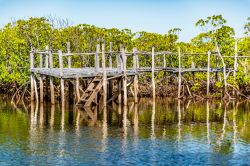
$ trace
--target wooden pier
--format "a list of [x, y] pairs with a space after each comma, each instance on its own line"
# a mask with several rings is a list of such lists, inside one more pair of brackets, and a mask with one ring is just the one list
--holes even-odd
[[[68, 92], [69, 100], [74, 100], [71, 98], [75, 98], [75, 104], [87, 107], [91, 106], [93, 104], [98, 105], [101, 96], [104, 107], [105, 105], [110, 102], [117, 99], [119, 104], [120, 102], [127, 106], [127, 90], [129, 86], [133, 86], [134, 91], [133, 93], [135, 102], [138, 102], [139, 85], [138, 84], [139, 74], [148, 72], [151, 73], [152, 79], [152, 88], [153, 96], [155, 96], [155, 80], [154, 82], [155, 72], [163, 71], [176, 74], [178, 78], [178, 99], [181, 95], [182, 77], [183, 73], [206, 72], [207, 74], [207, 95], [209, 95], [210, 73], [217, 72], [223, 73], [225, 78], [227, 73], [233, 72], [235, 78], [237, 67], [237, 60], [239, 57], [236, 50], [235, 56], [229, 57], [222, 57], [218, 51], [214, 53], [181, 53], [180, 47], [177, 53], [175, 53], [168, 51], [155, 52], [154, 46], [151, 52], [139, 51], [134, 47], [132, 52], [128, 52], [122, 47], [117, 51], [112, 51], [112, 43], [110, 43], [110, 49], [106, 52], [104, 44], [96, 46], [96, 52], [86, 53], [75, 53], [71, 52], [69, 43], [67, 43], [67, 52], [63, 53], [61, 50], [55, 51], [51, 49], [47, 46], [45, 50], [38, 50], [32, 49], [30, 53], [31, 91], [31, 100], [39, 102], [44, 102], [44, 96], [50, 96], [51, 103], [51, 104], [55, 104], [55, 88], [54, 83], [56, 79], [60, 81], [60, 100], [63, 107], [65, 104], [65, 83], [67, 80], [69, 89]], [[189, 67], [182, 65], [182, 59], [188, 56], [193, 56], [196, 55], [202, 55], [207, 57], [206, 66], [195, 66], [193, 62]], [[217, 64], [216, 67], [212, 68], [210, 62], [211, 56], [218, 56], [223, 61], [223, 65], [220, 69]], [[151, 59], [151, 63], [150, 66], [139, 66], [139, 59], [139, 55], [145, 55]], [[168, 67], [166, 63], [167, 56], [174, 56], [177, 60], [177, 65], [175, 66]], [[226, 68], [223, 58], [234, 58], [234, 68]], [[88, 66], [83, 62], [82, 57], [88, 57], [91, 62]], [[157, 66], [155, 61], [158, 56], [163, 62], [162, 66]], [[116, 94], [111, 90], [115, 88], [117, 89]], [[80, 85], [83, 81], [85, 85], [84, 88]], [[130, 66], [126, 63], [130, 59]], [[48, 94], [48, 89], [50, 89], [50, 95]], [[226, 87], [226, 79], [224, 87]], [[45, 95], [44, 94], [44, 86], [45, 88]]]

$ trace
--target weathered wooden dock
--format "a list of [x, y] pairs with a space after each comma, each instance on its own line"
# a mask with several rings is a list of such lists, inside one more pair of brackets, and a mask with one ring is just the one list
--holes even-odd
[[[76, 104], [80, 104], [86, 106], [99, 103], [99, 96], [102, 96], [104, 107], [109, 102], [117, 98], [119, 103], [127, 104], [127, 87], [133, 85], [135, 102], [138, 102], [138, 78], [140, 73], [150, 72], [152, 77], [152, 88], [153, 96], [155, 96], [155, 85], [154, 76], [155, 72], [164, 71], [164, 72], [175, 73], [178, 75], [178, 97], [180, 97], [181, 91], [182, 73], [207, 72], [207, 95], [209, 95], [210, 73], [215, 72], [222, 72], [224, 76], [225, 89], [227, 73], [233, 72], [234, 76], [236, 75], [237, 67], [237, 59], [240, 58], [237, 54], [237, 44], [236, 47], [235, 56], [229, 57], [222, 57], [218, 50], [216, 53], [181, 53], [180, 48], [179, 48], [177, 53], [175, 53], [168, 51], [155, 52], [153, 47], [151, 52], [139, 51], [135, 48], [130, 52], [125, 51], [125, 48], [121, 47], [119, 51], [112, 51], [112, 43], [110, 43], [110, 50], [106, 52], [104, 43], [100, 50], [100, 45], [96, 45], [96, 52], [88, 53], [72, 53], [70, 50], [70, 44], [67, 42], [67, 52], [63, 54], [62, 50], [54, 51], [47, 46], [45, 50], [38, 50], [32, 49], [30, 53], [31, 90], [31, 100], [34, 100], [42, 102], [44, 101], [44, 80], [46, 80], [46, 95], [48, 95], [48, 87], [50, 87], [50, 95], [51, 103], [55, 105], [55, 94], [54, 79], [56, 78], [60, 79], [60, 96], [62, 105], [65, 105], [65, 80], [67, 80], [69, 84], [69, 97], [73, 98], [74, 95], [76, 99]], [[193, 63], [188, 67], [182, 67], [182, 63], [181, 58], [195, 55], [203, 55], [207, 57], [206, 67], [195, 66]], [[86, 66], [73, 65], [73, 63], [78, 63], [82, 61], [78, 58], [75, 57], [83, 57], [85, 56], [92, 57], [92, 65]], [[150, 66], [139, 66], [139, 60], [138, 55], [146, 55], [150, 57], [151, 61]], [[220, 68], [216, 65], [215, 69], [210, 66], [210, 61], [211, 55], [218, 56], [222, 62], [222, 67]], [[172, 67], [168, 67], [166, 63], [166, 56], [175, 56], [178, 62], [178, 66]], [[224, 58], [234, 58], [234, 68], [227, 68], [224, 62]], [[85, 89], [80, 88], [80, 79], [89, 80]], [[162, 66], [156, 66], [155, 58], [160, 56], [163, 62]], [[115, 84], [117, 87], [117, 93], [113, 95], [112, 89]], [[133, 66], [128, 66], [127, 59], [130, 58], [130, 63]], [[38, 88], [36, 80], [39, 80], [39, 88]], [[113, 83], [114, 80], [116, 84]]]

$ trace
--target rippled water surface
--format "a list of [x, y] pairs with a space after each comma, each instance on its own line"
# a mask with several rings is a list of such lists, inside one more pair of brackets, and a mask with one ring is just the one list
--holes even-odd
[[156, 99], [155, 103], [150, 99], [142, 99], [138, 105], [130, 102], [127, 108], [122, 107], [115, 104], [104, 109], [100, 108], [87, 109], [77, 108], [70, 106], [62, 109], [59, 105], [53, 106], [46, 104], [41, 105], [29, 104], [18, 109], [13, 109], [9, 102], [4, 101], [0, 101], [0, 165], [175, 165], [248, 165], [250, 161], [250, 104], [246, 102], [244, 103], [221, 103], [218, 101], [203, 102], [181, 101], [166, 99]]

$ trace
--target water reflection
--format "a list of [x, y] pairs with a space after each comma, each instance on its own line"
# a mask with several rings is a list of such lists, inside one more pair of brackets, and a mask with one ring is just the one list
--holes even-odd
[[[22, 128], [14, 131], [18, 134], [27, 136], [21, 141], [25, 144], [12, 142], [10, 145], [15, 146], [23, 145], [22, 150], [33, 160], [29, 164], [35, 165], [34, 159], [42, 159], [48, 157], [53, 161], [60, 160], [60, 164], [69, 164], [66, 162], [72, 159], [82, 161], [88, 157], [82, 157], [78, 154], [83, 154], [89, 157], [88, 164], [96, 164], [101, 165], [106, 163], [110, 160], [119, 165], [125, 164], [118, 161], [121, 160], [132, 158], [136, 161], [144, 155], [143, 160], [148, 163], [152, 163], [164, 159], [167, 155], [170, 158], [176, 156], [184, 161], [195, 159], [207, 163], [218, 165], [219, 159], [214, 161], [214, 156], [221, 158], [221, 162], [225, 161], [231, 157], [230, 161], [244, 161], [243, 156], [247, 159], [247, 154], [249, 154], [250, 142], [250, 134], [246, 131], [250, 131], [250, 118], [249, 103], [222, 103], [219, 101], [209, 101], [199, 102], [168, 99], [156, 99], [152, 100], [143, 98], [139, 104], [129, 103], [128, 107], [124, 107], [120, 104], [102, 108], [102, 106], [90, 108], [68, 107], [62, 107], [55, 105], [31, 103], [31, 105], [28, 118], [20, 114], [12, 115], [10, 111], [5, 113], [10, 117], [17, 119], [23, 118], [26, 123], [14, 120], [8, 122], [9, 126], [6, 125], [5, 116], [0, 116], [0, 129], [10, 138], [12, 138], [13, 125], [18, 123]], [[96, 163], [99, 157], [103, 163]], [[197, 159], [199, 153], [202, 157]], [[0, 112], [4, 114], [4, 108]], [[190, 155], [188, 159], [184, 157]]]

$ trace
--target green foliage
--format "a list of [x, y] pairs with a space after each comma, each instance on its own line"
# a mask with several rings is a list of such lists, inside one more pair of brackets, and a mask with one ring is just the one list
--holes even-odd
[[[109, 50], [109, 43], [112, 42], [113, 50], [119, 50], [121, 46], [125, 46], [128, 51], [132, 51], [133, 46], [140, 50], [150, 52], [152, 47], [155, 47], [155, 51], [168, 51], [177, 52], [177, 48], [180, 47], [182, 52], [197, 53], [202, 53], [215, 50], [215, 43], [217, 43], [223, 56], [234, 56], [235, 33], [234, 29], [226, 25], [226, 20], [220, 15], [213, 15], [205, 19], [201, 19], [196, 22], [195, 26], [200, 27], [202, 32], [195, 37], [188, 43], [182, 42], [178, 42], [179, 34], [182, 30], [178, 28], [171, 29], [165, 34], [161, 34], [143, 31], [134, 33], [129, 29], [121, 29], [112, 28], [110, 29], [97, 27], [92, 25], [84, 24], [69, 26], [67, 22], [59, 21], [43, 17], [39, 18], [30, 18], [27, 20], [18, 20], [15, 22], [6, 24], [0, 31], [0, 82], [2, 85], [7, 84], [13, 84], [16, 86], [24, 84], [29, 78], [29, 55], [31, 48], [44, 50], [47, 45], [54, 50], [61, 50], [66, 53], [66, 48], [67, 42], [70, 42], [72, 52], [95, 52], [97, 44], [105, 43], [106, 49]], [[207, 55], [196, 55], [182, 58], [182, 67], [188, 68], [192, 65], [202, 68], [206, 67], [207, 63]], [[234, 85], [242, 85], [246, 86], [249, 82], [249, 75], [244, 71], [249, 63], [248, 61], [239, 65], [236, 80], [230, 78], [229, 82]], [[250, 49], [249, 24], [250, 19], [249, 17], [244, 27], [247, 36], [238, 40], [238, 50], [242, 50], [240, 55], [248, 55]], [[200, 73], [195, 75], [195, 81], [191, 90], [195, 91], [202, 87], [198, 85], [203, 81], [206, 81], [206, 74]], [[83, 66], [83, 61], [88, 61], [90, 66], [94, 64], [94, 58], [84, 57], [77, 57], [73, 60], [76, 66]], [[178, 67], [177, 55], [167, 55], [166, 62], [168, 67]], [[151, 56], [143, 55], [139, 55], [139, 60], [140, 66], [151, 66]], [[234, 58], [224, 59], [229, 68], [234, 66]], [[163, 65], [163, 59], [156, 56], [156, 66]], [[211, 67], [216, 68], [216, 58], [211, 55]], [[161, 80], [164, 76], [164, 72], [158, 74], [156, 79]], [[132, 66], [132, 59], [128, 59], [128, 66]], [[221, 87], [223, 82], [219, 82], [216, 87]], [[221, 62], [218, 62], [218, 68], [222, 67]]]

